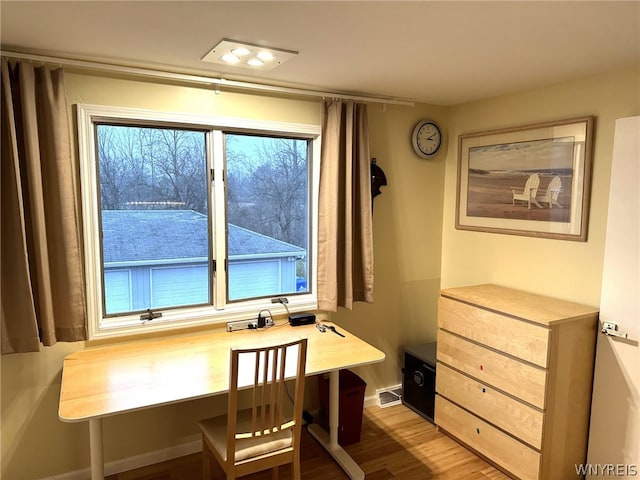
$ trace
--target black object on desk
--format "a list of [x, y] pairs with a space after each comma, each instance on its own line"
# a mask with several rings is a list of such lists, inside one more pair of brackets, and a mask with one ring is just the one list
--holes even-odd
[[403, 390], [402, 403], [432, 423], [434, 423], [435, 389], [436, 377], [436, 342], [410, 347], [406, 347], [404, 355], [403, 382]]

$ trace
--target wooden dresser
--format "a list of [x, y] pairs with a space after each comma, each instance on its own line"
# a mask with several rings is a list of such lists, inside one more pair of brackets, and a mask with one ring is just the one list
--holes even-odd
[[478, 285], [441, 290], [438, 308], [438, 324], [435, 422], [440, 429], [470, 448], [513, 477], [524, 480], [576, 478], [575, 464], [586, 463], [586, 458], [598, 311], [590, 307], [494, 285]]

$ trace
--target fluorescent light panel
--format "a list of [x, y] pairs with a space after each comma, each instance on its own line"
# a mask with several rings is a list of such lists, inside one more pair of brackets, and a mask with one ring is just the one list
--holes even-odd
[[202, 61], [226, 65], [230, 65], [264, 71], [273, 69], [298, 54], [298, 52], [289, 50], [273, 48], [226, 39], [222, 39], [213, 49], [202, 58]]

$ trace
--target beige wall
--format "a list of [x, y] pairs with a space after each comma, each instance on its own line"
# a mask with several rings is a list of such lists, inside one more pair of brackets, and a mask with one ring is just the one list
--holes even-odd
[[[640, 81], [638, 68], [604, 74], [533, 91], [504, 96], [445, 109], [419, 105], [409, 112], [404, 109], [387, 107], [386, 112], [375, 106], [370, 109], [371, 151], [387, 174], [389, 185], [377, 199], [374, 212], [375, 270], [375, 305], [358, 304], [352, 312], [341, 310], [331, 318], [383, 350], [387, 356], [384, 364], [361, 368], [356, 371], [368, 382], [368, 395], [375, 394], [375, 389], [400, 383], [403, 347], [436, 340], [436, 300], [440, 288], [481, 283], [495, 283], [596, 306], [599, 302], [607, 208], [614, 119], [640, 113]], [[455, 230], [455, 216], [457, 167], [457, 139], [461, 134], [577, 117], [586, 115], [596, 116], [592, 176], [592, 190], [588, 242], [578, 242]], [[448, 139], [448, 150], [431, 161], [421, 160], [412, 153], [409, 138], [412, 127], [420, 118], [432, 118], [444, 124]]]
[[[372, 152], [386, 172], [389, 183], [375, 204], [378, 299], [375, 308], [357, 307], [366, 317], [354, 315], [353, 329], [385, 350], [390, 361], [364, 372], [371, 389], [397, 381], [397, 343], [408, 338], [408, 333], [401, 330], [402, 325], [416, 324], [422, 338], [433, 338], [433, 328], [423, 330], [423, 308], [432, 308], [439, 282], [440, 232], [444, 170], [444, 156], [434, 162], [419, 160], [410, 151], [409, 133], [417, 121], [426, 115], [446, 122], [443, 109], [388, 107], [384, 112], [381, 105], [370, 105]], [[60, 344], [36, 354], [21, 354], [2, 357], [2, 456], [0, 477], [13, 480], [41, 478], [88, 468], [88, 428], [86, 424], [66, 424], [58, 421], [57, 414], [62, 362], [67, 354], [85, 348], [84, 341], [74, 344]], [[320, 99], [288, 99], [241, 93], [222, 92], [218, 94], [206, 89], [67, 73], [66, 80], [69, 103], [116, 105], [137, 108], [177, 111], [300, 123], [321, 124]], [[104, 420], [105, 459], [107, 463], [183, 444], [197, 438], [197, 420], [224, 410], [224, 398], [217, 397], [108, 418]], [[315, 382], [310, 382], [308, 403], [315, 407]], [[339, 318], [349, 320], [350, 313], [340, 313]], [[431, 296], [424, 297], [424, 290], [432, 291]], [[411, 249], [422, 251], [416, 258]], [[389, 335], [379, 331], [388, 328]]]
[[443, 195], [446, 149], [432, 160], [420, 159], [413, 151], [411, 144], [411, 132], [420, 119], [431, 118], [445, 127], [448, 121], [447, 109], [430, 106], [401, 107], [369, 105], [371, 153], [386, 174], [388, 186], [381, 188], [382, 194], [376, 197], [373, 216], [375, 269], [374, 304], [355, 304], [353, 311], [341, 309], [331, 318], [352, 332], [386, 352], [386, 360], [381, 364], [355, 369], [368, 383], [367, 395], [374, 395], [376, 389], [401, 383], [402, 347], [436, 340], [435, 307], [440, 284], [440, 262]]
[[[69, 353], [85, 348], [84, 341], [73, 344], [58, 344], [39, 353], [1, 356], [2, 449], [0, 478], [9, 480], [36, 479], [78, 470], [89, 466], [87, 424], [65, 424], [58, 420], [57, 413], [63, 358]], [[176, 111], [299, 123], [319, 124], [322, 117], [319, 100], [296, 100], [239, 93], [223, 92], [219, 94], [207, 89], [119, 79], [66, 73], [66, 86], [69, 102], [73, 105], [79, 103], [113, 105], [137, 108]], [[182, 444], [193, 439], [197, 432], [196, 421], [224, 410], [224, 398], [219, 397], [149, 410], [106, 419], [104, 423], [105, 458], [108, 462]]]
[[[385, 351], [387, 358], [383, 364], [357, 369], [368, 385], [368, 396], [377, 388], [400, 383], [402, 346], [435, 340], [435, 307], [439, 287], [486, 282], [495, 282], [598, 306], [599, 297], [614, 118], [639, 114], [638, 70], [617, 72], [521, 94], [511, 95], [448, 109], [422, 105], [413, 107], [369, 105], [371, 152], [385, 172], [389, 183], [375, 201], [374, 217], [375, 251], [375, 305], [358, 305], [350, 312], [342, 310], [331, 317], [341, 325]], [[589, 242], [581, 243], [454, 230], [457, 136], [463, 133], [579, 116], [589, 114], [597, 116], [596, 128]], [[2, 356], [2, 461], [1, 477], [12, 480], [42, 478], [88, 467], [88, 427], [84, 424], [64, 424], [56, 418], [63, 356], [86, 347], [82, 344], [59, 344], [40, 353]], [[97, 103], [306, 123], [320, 123], [320, 102], [264, 97], [243, 93], [222, 93], [218, 96], [209, 90], [77, 75], [66, 75], [70, 103]], [[109, 418], [104, 421], [105, 455], [107, 462], [179, 445], [194, 438], [196, 420], [225, 408], [221, 397], [196, 401]], [[421, 160], [412, 153], [409, 136], [414, 125], [422, 118], [434, 118], [444, 126], [449, 139], [448, 149], [432, 161]]]
[[609, 73], [534, 91], [459, 106], [452, 109], [449, 124], [452, 143], [459, 134], [589, 115], [596, 116], [592, 176], [592, 189], [588, 238], [587, 243], [455, 230], [455, 206], [457, 159], [456, 145], [451, 143], [447, 160], [445, 185], [442, 263], [442, 287], [481, 283], [496, 283], [578, 302], [597, 307], [599, 302], [606, 222], [614, 124], [615, 118], [640, 114], [639, 71], [635, 69]]

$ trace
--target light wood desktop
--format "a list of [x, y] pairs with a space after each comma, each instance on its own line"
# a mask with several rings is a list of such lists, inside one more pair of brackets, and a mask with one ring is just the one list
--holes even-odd
[[343, 338], [329, 330], [322, 333], [313, 325], [292, 327], [286, 324], [265, 329], [228, 332], [221, 329], [211, 332], [185, 336], [139, 341], [89, 349], [68, 355], [64, 360], [58, 418], [66, 422], [89, 421], [89, 427], [92, 480], [104, 480], [102, 418], [109, 416], [226, 393], [229, 382], [229, 347], [252, 346], [270, 342], [288, 341], [296, 337], [308, 337], [306, 372], [307, 376], [330, 372], [330, 435], [315, 424], [309, 425], [309, 431], [328, 451], [352, 479], [364, 479], [364, 473], [353, 460], [338, 444], [337, 432], [339, 405], [339, 370], [383, 361], [386, 354], [336, 325]]

